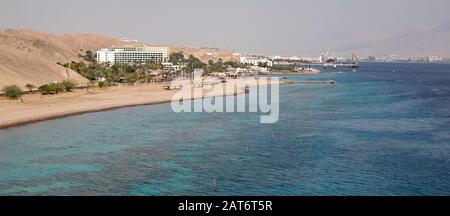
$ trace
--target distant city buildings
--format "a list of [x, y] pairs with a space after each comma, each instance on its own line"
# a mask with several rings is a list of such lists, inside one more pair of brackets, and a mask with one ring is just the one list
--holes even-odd
[[287, 57], [275, 56], [270, 56], [269, 59], [273, 61], [287, 61], [285, 60], [294, 61], [301, 61], [302, 59], [296, 56]]
[[122, 63], [145, 62], [149, 61], [166, 62], [169, 57], [169, 47], [123, 47], [121, 48], [117, 48], [107, 49], [105, 48], [97, 51], [97, 62], [102, 63], [107, 63], [111, 64], [118, 63]]
[[426, 57], [426, 60], [429, 62], [440, 62], [444, 61], [444, 58], [439, 56], [430, 56]]
[[131, 42], [135, 42], [136, 43], [140, 41], [136, 40], [131, 40], [126, 38], [122, 38], [121, 41], [125, 42], [129, 42], [127, 43]]
[[320, 61], [320, 57], [302, 57], [301, 60], [305, 62], [318, 62]]
[[396, 55], [390, 55], [384, 59], [384, 61], [389, 62], [443, 62], [446, 60], [442, 57], [438, 56], [417, 56], [407, 57], [403, 57]]
[[284, 58], [285, 57], [277, 56], [270, 56], [269, 59], [273, 61], [279, 60], [283, 60]]
[[327, 64], [346, 63], [356, 61], [354, 60], [365, 62], [431, 62], [450, 62], [450, 60], [444, 58], [440, 56], [417, 56], [407, 57], [396, 55], [390, 55], [386, 57], [377, 57], [372, 55], [358, 56], [353, 54], [352, 58], [341, 57], [334, 54], [331, 55], [327, 52], [326, 52], [317, 57], [299, 57], [295, 56], [287, 57], [279, 56], [279, 55], [267, 57], [241, 57], [241, 63], [246, 64], [257, 65], [261, 60], [268, 59], [274, 63], [271, 64], [304, 63], [314, 63]]
[[450, 62], [450, 60], [442, 57], [433, 55], [431, 56], [419, 56], [405, 57], [398, 55], [392, 55], [381, 57], [383, 56], [365, 55], [359, 56], [354, 53], [351, 57], [345, 57], [339, 56], [335, 54], [331, 54], [327, 51], [316, 57], [305, 57], [291, 56], [289, 57], [285, 56], [275, 55], [267, 57], [262, 55], [250, 55], [248, 56], [244, 54], [234, 53], [233, 56], [240, 57], [240, 62], [241, 64], [257, 66], [265, 66], [267, 62], [267, 67], [272, 67], [275, 65], [302, 64], [342, 64], [356, 62], [431, 62]]

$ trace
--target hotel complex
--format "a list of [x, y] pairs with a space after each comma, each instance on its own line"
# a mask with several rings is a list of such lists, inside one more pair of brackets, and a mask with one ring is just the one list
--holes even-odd
[[97, 52], [97, 61], [100, 63], [108, 63], [110, 64], [119, 63], [146, 62], [151, 60], [161, 62], [166, 62], [169, 57], [169, 47], [124, 47], [122, 48], [102, 49]]
[[261, 64], [266, 64], [270, 67], [273, 66], [273, 62], [267, 58], [257, 57], [251, 57], [243, 56], [241, 57], [240, 58], [240, 63], [243, 64], [258, 66]]

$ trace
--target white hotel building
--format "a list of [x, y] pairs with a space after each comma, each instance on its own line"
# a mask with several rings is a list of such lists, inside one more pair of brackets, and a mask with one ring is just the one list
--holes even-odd
[[122, 48], [102, 49], [97, 52], [97, 62], [102, 63], [108, 63], [110, 64], [119, 63], [146, 62], [152, 60], [160, 62], [166, 62], [169, 57], [169, 47], [124, 47]]
[[247, 64], [257, 66], [259, 66], [260, 62], [262, 64], [267, 64], [267, 66], [272, 67], [274, 62], [266, 58], [254, 57], [241, 56], [240, 59], [241, 64]]

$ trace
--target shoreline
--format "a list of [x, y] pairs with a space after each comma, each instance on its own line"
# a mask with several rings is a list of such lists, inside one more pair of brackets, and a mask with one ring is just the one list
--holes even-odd
[[321, 74], [321, 71], [319, 70], [315, 71], [297, 71], [299, 72], [293, 71], [276, 71], [272, 72], [272, 75], [316, 75]]
[[287, 72], [285, 73], [272, 73], [272, 75], [319, 75], [322, 73], [299, 73], [291, 72]]
[[65, 114], [57, 114], [49, 116], [45, 116], [37, 117], [34, 119], [32, 119], [21, 121], [10, 123], [0, 124], [0, 130], [5, 129], [23, 126], [26, 125], [44, 121], [58, 119], [73, 116], [81, 115], [89, 113], [104, 112], [120, 109], [125, 108], [136, 107], [140, 106], [155, 105], [169, 103], [172, 101], [160, 101], [162, 102], [157, 102], [138, 104], [123, 105], [121, 106], [104, 108], [96, 109], [92, 109], [84, 111], [79, 111], [69, 112]]
[[[23, 104], [6, 100], [0, 100], [0, 129], [6, 129], [44, 121], [97, 112], [104, 112], [119, 109], [132, 107], [164, 104], [172, 102], [172, 96], [179, 91], [162, 89], [164, 84], [141, 84], [134, 86], [111, 87], [111, 89], [101, 90], [91, 93], [79, 91], [74, 93], [65, 93], [46, 97], [40, 96], [38, 99], [32, 98], [40, 95], [33, 95], [25, 98]], [[232, 92], [214, 92], [207, 89], [203, 88], [203, 93], [201, 97], [193, 97], [188, 100], [204, 99], [209, 97], [234, 96], [245, 93], [245, 89], [238, 89]], [[290, 80], [280, 80], [280, 85], [291, 84], [296, 82]]]

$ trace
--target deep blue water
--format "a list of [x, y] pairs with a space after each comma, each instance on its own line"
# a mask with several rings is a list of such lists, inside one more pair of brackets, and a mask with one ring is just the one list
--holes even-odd
[[259, 114], [217, 113], [213, 114], [201, 113], [177, 114], [172, 112], [169, 104], [128, 108], [105, 112], [87, 114], [32, 124], [0, 131], [0, 195], [450, 195], [450, 65], [440, 64], [408, 64], [374, 63], [364, 65], [355, 73], [347, 69], [331, 70], [319, 75], [289, 75], [289, 79], [336, 80], [338, 85], [318, 84], [294, 84], [280, 87], [281, 101], [280, 121], [275, 124], [259, 124]]

